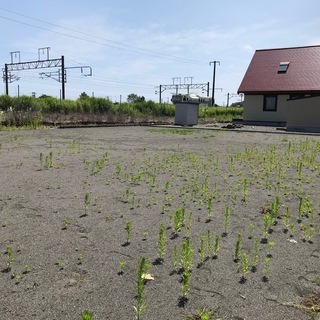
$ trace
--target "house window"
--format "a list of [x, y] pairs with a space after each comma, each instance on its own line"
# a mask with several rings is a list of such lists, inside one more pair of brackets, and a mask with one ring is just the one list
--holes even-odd
[[278, 69], [278, 73], [286, 73], [289, 66], [290, 62], [281, 62], [279, 65]]
[[264, 98], [263, 111], [277, 111], [277, 95], [265, 95]]

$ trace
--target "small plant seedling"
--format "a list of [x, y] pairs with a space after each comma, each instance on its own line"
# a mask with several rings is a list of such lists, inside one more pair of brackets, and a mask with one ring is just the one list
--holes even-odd
[[126, 244], [128, 245], [130, 242], [132, 227], [132, 223], [131, 221], [127, 221], [125, 222], [126, 238]]
[[165, 228], [164, 224], [161, 224], [160, 227], [158, 237], [158, 247], [159, 261], [163, 261], [163, 257], [166, 251], [166, 241]]
[[81, 320], [92, 320], [93, 318], [93, 313], [87, 310], [85, 310], [81, 315]]
[[15, 278], [16, 284], [20, 283], [21, 279], [22, 279], [22, 275], [20, 274], [15, 270], [14, 269], [11, 275], [11, 276], [14, 280]]
[[272, 258], [272, 251], [274, 247], [276, 244], [275, 242], [271, 241], [269, 241], [268, 244], [268, 250], [267, 257]]
[[267, 243], [268, 241], [268, 237], [269, 231], [272, 225], [272, 218], [270, 214], [269, 213], [265, 213], [263, 216], [263, 237], [262, 241], [263, 243]]
[[24, 268], [23, 274], [26, 274], [30, 272], [30, 265], [27, 263], [25, 263]]
[[118, 275], [123, 275], [124, 273], [124, 272], [126, 265], [126, 261], [122, 260], [124, 261], [120, 261], [120, 272], [119, 270]]
[[188, 217], [187, 222], [184, 229], [185, 231], [185, 235], [187, 238], [190, 237], [191, 233], [192, 221], [192, 213], [191, 211]]
[[185, 208], [183, 207], [176, 209], [175, 213], [173, 215], [173, 221], [174, 225], [173, 227], [175, 234], [179, 234], [177, 233], [180, 232], [180, 231], [185, 222]]
[[228, 205], [225, 207], [224, 224], [224, 236], [227, 236], [228, 232], [229, 225], [230, 223], [230, 208]]
[[213, 254], [213, 258], [217, 258], [219, 250], [220, 250], [220, 244], [219, 246], [220, 239], [219, 235], [216, 235], [214, 245]]
[[21, 251], [24, 247], [22, 243], [17, 243], [17, 252], [21, 252]]
[[284, 228], [285, 232], [287, 232], [290, 226], [290, 213], [289, 208], [290, 207], [286, 206], [286, 210], [283, 218], [283, 221], [285, 229]]
[[78, 260], [78, 264], [81, 265], [82, 265], [82, 264], [84, 260], [84, 256], [82, 252], [80, 252], [79, 255]]
[[241, 282], [245, 282], [246, 281], [246, 277], [249, 271], [249, 265], [248, 256], [246, 252], [243, 252], [241, 256], [240, 271], [241, 269], [242, 277]]
[[254, 228], [254, 224], [251, 223], [249, 226], [249, 239], [252, 239], [253, 237]]
[[210, 230], [207, 230], [207, 256], [210, 256], [212, 249], [212, 242]]
[[190, 271], [192, 268], [193, 264], [193, 260], [194, 250], [191, 246], [190, 243], [190, 239], [187, 239], [182, 242], [181, 258], [181, 262], [183, 270], [184, 271]]
[[259, 241], [260, 243], [259, 239], [256, 239], [254, 245], [252, 260], [252, 269], [251, 269], [254, 273], [257, 269], [257, 265], [259, 260]]
[[183, 272], [181, 277], [182, 283], [181, 290], [182, 288], [182, 297], [184, 301], [187, 301], [187, 297], [190, 290], [190, 282], [191, 274], [190, 269], [189, 271], [185, 271]]
[[242, 235], [240, 231], [238, 234], [238, 236], [235, 250], [234, 257], [234, 261], [237, 262], [240, 260], [241, 251], [242, 247]]
[[41, 152], [39, 156], [40, 167], [42, 170], [43, 164], [43, 155]]
[[204, 235], [200, 235], [200, 244], [199, 255], [201, 263], [200, 262], [199, 266], [202, 265], [205, 260], [205, 255], [206, 251], [205, 244], [205, 237]]
[[266, 282], [268, 281], [268, 277], [270, 269], [270, 265], [271, 259], [272, 258], [266, 257], [264, 261], [263, 276], [263, 281]]
[[292, 223], [289, 225], [290, 237], [293, 237], [294, 235], [295, 228], [295, 224], [293, 223]]
[[89, 214], [88, 213], [88, 208], [91, 201], [90, 200], [90, 195], [89, 193], [85, 193], [84, 203], [85, 215]]
[[65, 264], [61, 259], [57, 258], [56, 260], [56, 264], [60, 266], [61, 269], [64, 269], [65, 268]]
[[213, 198], [211, 195], [209, 198], [208, 196], [208, 201], [207, 206], [208, 206], [207, 208], [208, 212], [208, 216], [207, 220], [208, 222], [212, 221], [214, 212], [213, 211]]
[[70, 218], [65, 217], [63, 220], [63, 228], [61, 229], [66, 230], [69, 224], [70, 220]]
[[213, 312], [204, 308], [197, 309], [195, 314], [187, 315], [186, 314], [186, 319], [193, 320], [221, 320], [221, 318], [215, 317], [213, 316]]
[[137, 274], [137, 278], [136, 299], [136, 304], [134, 307], [136, 318], [138, 320], [140, 320], [141, 313], [146, 309], [145, 296], [144, 292], [145, 290], [145, 281], [144, 277], [148, 272], [150, 265], [147, 261], [145, 257], [142, 257], [139, 262], [138, 267]]
[[146, 231], [144, 232], [143, 233], [143, 241], [146, 241], [148, 236], [148, 232]]

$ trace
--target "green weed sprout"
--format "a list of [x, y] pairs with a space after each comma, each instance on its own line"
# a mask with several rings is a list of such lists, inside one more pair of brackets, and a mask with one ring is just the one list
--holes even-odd
[[248, 274], [249, 270], [249, 265], [248, 256], [246, 252], [243, 252], [241, 256], [240, 271], [241, 269], [242, 277], [242, 282], [245, 282], [247, 274]]
[[126, 244], [129, 244], [130, 242], [132, 227], [132, 223], [131, 221], [127, 221], [125, 222], [126, 238]]
[[43, 155], [41, 152], [39, 156], [40, 167], [42, 170], [43, 164]]
[[185, 234], [187, 238], [190, 237], [191, 233], [192, 221], [192, 212], [190, 212], [188, 218], [187, 222], [184, 229], [185, 229]]
[[120, 261], [120, 272], [119, 270], [118, 275], [123, 275], [124, 273], [124, 272], [126, 265], [126, 261]]
[[182, 242], [181, 259], [182, 267], [184, 271], [190, 271], [192, 268], [193, 264], [193, 260], [194, 250], [191, 246], [190, 243], [190, 239], [187, 239]]
[[81, 320], [92, 320], [93, 318], [93, 313], [87, 310], [85, 310], [81, 315]]
[[69, 218], [65, 217], [63, 220], [63, 228], [61, 229], [66, 230], [69, 224], [70, 220]]
[[315, 228], [313, 226], [309, 226], [302, 224], [301, 225], [303, 236], [303, 240], [306, 241], [307, 241], [311, 243], [312, 241], [312, 239], [315, 233]]
[[286, 206], [286, 210], [283, 218], [283, 222], [285, 227], [286, 232], [289, 228], [290, 224], [290, 213], [289, 208], [290, 207]]
[[225, 208], [224, 223], [224, 235], [227, 235], [228, 234], [228, 230], [230, 222], [230, 207], [227, 205]]
[[295, 224], [293, 223], [292, 223], [289, 225], [290, 237], [293, 237], [294, 235], [295, 228]]
[[245, 178], [243, 180], [243, 196], [242, 201], [243, 203], [247, 203], [248, 201], [248, 180], [249, 179]]
[[142, 257], [139, 262], [137, 273], [137, 278], [136, 299], [136, 305], [134, 306], [135, 314], [137, 320], [140, 320], [141, 313], [146, 309], [145, 296], [144, 292], [145, 290], [145, 281], [144, 277], [147, 273], [149, 269], [150, 265], [147, 261], [145, 257]]
[[253, 237], [254, 228], [254, 224], [251, 223], [249, 226], [249, 239], [252, 239]]
[[124, 192], [123, 195], [123, 202], [127, 203], [129, 199], [130, 193], [130, 188], [127, 187]]
[[202, 264], [205, 260], [205, 255], [206, 251], [205, 244], [205, 237], [204, 235], [200, 235], [200, 245], [199, 256]]
[[61, 269], [64, 269], [65, 268], [65, 264], [61, 259], [57, 258], [56, 260], [56, 264], [60, 266]]
[[207, 201], [208, 201], [207, 206], [208, 213], [208, 217], [207, 221], [210, 222], [208, 221], [212, 221], [213, 217], [213, 198], [214, 197], [210, 196]]
[[266, 282], [268, 281], [268, 277], [270, 270], [270, 265], [271, 259], [270, 257], [266, 257], [264, 261], [263, 276], [263, 281]]
[[219, 318], [213, 317], [213, 312], [205, 308], [201, 308], [197, 310], [196, 309], [196, 313], [191, 315], [187, 315], [186, 318], [186, 319], [195, 320], [221, 320], [221, 318]]
[[86, 216], [88, 211], [88, 207], [89, 205], [91, 200], [90, 199], [90, 195], [89, 193], [85, 193], [84, 204], [85, 214]]
[[178, 209], [176, 209], [174, 216], [173, 214], [174, 230], [175, 234], [177, 234], [181, 229], [184, 224], [185, 220], [185, 209], [186, 208], [182, 207]]
[[190, 282], [191, 274], [190, 270], [188, 271], [184, 271], [181, 277], [182, 283], [182, 288], [181, 286], [182, 292], [182, 296], [185, 301], [187, 300], [187, 296], [190, 290]]
[[253, 272], [256, 271], [258, 262], [259, 260], [259, 241], [260, 243], [259, 239], [256, 239], [254, 245], [252, 260], [252, 270]]
[[220, 244], [219, 246], [220, 239], [219, 235], [216, 235], [214, 245], [213, 254], [213, 258], [217, 258], [219, 250], [220, 250]]
[[207, 230], [207, 255], [208, 257], [211, 253], [212, 249], [212, 242], [210, 230]]
[[22, 279], [22, 275], [20, 274], [15, 270], [13, 270], [11, 277], [15, 279], [16, 280], [16, 284], [20, 283], [21, 279]]
[[263, 236], [264, 242], [267, 242], [267, 238], [269, 231], [270, 227], [271, 229], [272, 223], [272, 218], [270, 214], [268, 213], [267, 213], [263, 215]]
[[148, 236], [148, 232], [146, 231], [144, 232], [143, 233], [143, 240], [146, 241]]
[[163, 261], [163, 257], [166, 251], [166, 241], [165, 228], [164, 224], [161, 224], [160, 227], [158, 237], [158, 252], [160, 261]]
[[30, 272], [30, 265], [27, 263], [25, 263], [24, 268], [24, 272], [22, 273], [26, 274]]
[[268, 250], [267, 257], [271, 258], [272, 256], [272, 251], [273, 249], [276, 244], [275, 242], [271, 241], [269, 241], [268, 244]]
[[242, 235], [240, 231], [238, 234], [238, 236], [235, 250], [234, 257], [234, 261], [237, 262], [240, 260], [241, 251], [242, 247]]
[[82, 264], [84, 260], [84, 256], [82, 252], [80, 252], [79, 255], [78, 260], [78, 264], [81, 265], [82, 265]]

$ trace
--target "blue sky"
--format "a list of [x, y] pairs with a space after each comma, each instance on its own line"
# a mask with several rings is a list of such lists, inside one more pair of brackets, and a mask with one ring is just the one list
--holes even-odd
[[[216, 68], [216, 103], [221, 105], [226, 104], [227, 94], [235, 94], [256, 49], [262, 49], [314, 45], [320, 45], [320, 0], [280, 0], [258, 1], [244, 0], [240, 1], [228, 0], [221, 1], [207, 0], [163, 0], [159, 1], [141, 0], [93, 0], [89, 1], [69, 0], [42, 1], [34, 0], [26, 1], [18, 0], [0, 4], [0, 20], [1, 40], [0, 63], [4, 69], [5, 63], [18, 62], [16, 54], [11, 57], [10, 52], [20, 51], [21, 62], [38, 60], [38, 48], [50, 47], [50, 59], [59, 58], [64, 54], [67, 67], [91, 66], [93, 71], [92, 77], [85, 77], [78, 68], [67, 70], [66, 98], [75, 99], [83, 92], [98, 97], [108, 97], [113, 101], [126, 100], [128, 94], [135, 93], [155, 101], [159, 101], [159, 95], [155, 93], [159, 85], [178, 83], [210, 83], [211, 89], [213, 67], [208, 65], [210, 61], [220, 61]], [[20, 94], [30, 95], [35, 91], [37, 96], [44, 94], [60, 97], [61, 84], [51, 78], [40, 79], [39, 72], [53, 72], [58, 69], [38, 69], [14, 73], [20, 80], [9, 84], [9, 95], [18, 96], [18, 85]], [[170, 101], [173, 90], [166, 90], [161, 94], [164, 101]], [[240, 97], [234, 96], [229, 103], [238, 101]], [[40, 51], [41, 59], [46, 57], [46, 52]], [[192, 91], [201, 95], [201, 91]]]

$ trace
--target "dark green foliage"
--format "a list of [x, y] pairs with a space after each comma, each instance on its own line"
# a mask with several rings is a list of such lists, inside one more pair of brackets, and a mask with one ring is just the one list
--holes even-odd
[[[0, 120], [5, 125], [13, 125], [18, 126], [25, 125], [29, 125], [29, 122], [34, 122], [34, 117], [40, 123], [43, 115], [58, 114], [62, 115], [75, 114], [79, 116], [82, 114], [97, 114], [120, 115], [127, 117], [174, 117], [175, 113], [175, 105], [166, 103], [159, 104], [151, 100], [145, 100], [145, 98], [132, 94], [128, 96], [128, 102], [121, 103], [113, 102], [107, 98], [89, 97], [84, 91], [77, 100], [62, 100], [45, 95], [43, 95], [38, 98], [28, 96], [12, 97], [5, 95], [0, 95], [0, 111], [4, 112]], [[230, 121], [234, 118], [242, 118], [243, 108], [208, 107], [200, 106], [199, 119], [209, 119], [213, 118], [217, 121], [225, 122]]]

